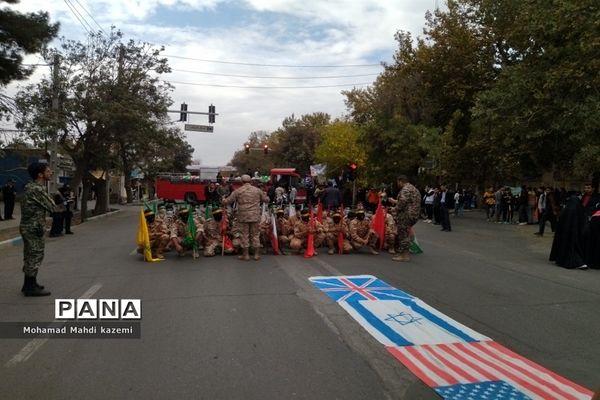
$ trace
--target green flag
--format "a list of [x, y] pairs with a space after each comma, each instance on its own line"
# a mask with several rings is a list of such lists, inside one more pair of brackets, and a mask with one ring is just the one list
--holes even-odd
[[196, 236], [197, 232], [196, 225], [193, 216], [193, 211], [191, 207], [189, 209], [186, 233], [186, 237], [184, 238], [184, 242], [185, 246], [192, 249], [197, 250], [198, 245], [196, 240]]

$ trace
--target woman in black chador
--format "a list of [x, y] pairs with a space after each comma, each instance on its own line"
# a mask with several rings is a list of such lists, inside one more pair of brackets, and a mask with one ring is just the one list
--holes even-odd
[[600, 269], [600, 211], [596, 211], [591, 217], [589, 224], [587, 247], [586, 251], [587, 255], [586, 260], [589, 267], [593, 268]]
[[558, 265], [565, 268], [571, 268], [587, 269], [584, 253], [584, 239], [583, 234], [586, 222], [584, 211], [579, 198], [572, 191], [567, 200], [566, 205], [559, 217], [550, 255], [550, 261], [554, 261]]

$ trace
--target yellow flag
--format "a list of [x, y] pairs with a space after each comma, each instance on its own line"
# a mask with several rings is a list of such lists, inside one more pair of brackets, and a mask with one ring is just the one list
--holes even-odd
[[162, 261], [162, 259], [152, 257], [151, 247], [149, 235], [143, 207], [142, 207], [140, 211], [139, 223], [138, 227], [137, 236], [137, 243], [138, 247], [142, 247], [144, 249], [143, 253], [145, 261], [150, 262]]

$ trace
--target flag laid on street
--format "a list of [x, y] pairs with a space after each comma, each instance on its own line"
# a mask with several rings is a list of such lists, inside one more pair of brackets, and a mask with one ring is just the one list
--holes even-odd
[[350, 302], [362, 300], [382, 300], [405, 299], [413, 299], [414, 297], [393, 287], [371, 275], [359, 275], [357, 276], [323, 277], [311, 277], [309, 279], [313, 285], [322, 291], [335, 301], [339, 302], [343, 301]]
[[388, 351], [420, 379], [445, 399], [582, 399], [590, 399], [593, 393], [589, 390], [574, 383], [492, 341], [398, 347], [388, 347]]
[[309, 278], [310, 282], [343, 307], [362, 327], [387, 348], [390, 353], [420, 379], [445, 399], [468, 400], [517, 399], [549, 399], [590, 400], [593, 392], [513, 352], [481, 334], [452, 319], [419, 299], [395, 288], [371, 275], [318, 277]]
[[433, 308], [417, 298], [404, 298], [395, 300], [361, 301], [348, 302], [344, 301], [339, 303], [359, 324], [381, 343], [387, 346], [410, 346], [415, 345], [483, 341], [491, 339], [463, 325]]

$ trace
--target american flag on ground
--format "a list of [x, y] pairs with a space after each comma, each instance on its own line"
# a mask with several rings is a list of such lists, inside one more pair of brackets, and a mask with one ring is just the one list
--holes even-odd
[[587, 389], [576, 384], [556, 374], [492, 341], [396, 347], [388, 347], [389, 352], [409, 369], [413, 373], [445, 399], [477, 400], [482, 399], [582, 399], [590, 399], [593, 393]]

